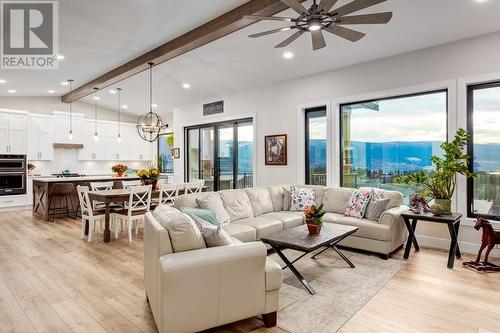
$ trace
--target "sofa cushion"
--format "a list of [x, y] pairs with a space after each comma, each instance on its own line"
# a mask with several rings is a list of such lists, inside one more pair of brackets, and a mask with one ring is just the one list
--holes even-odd
[[291, 187], [291, 198], [290, 211], [298, 211], [302, 212], [308, 207], [315, 205], [315, 194], [313, 189], [309, 189], [301, 187]]
[[224, 246], [233, 244], [231, 237], [225, 230], [223, 230], [221, 225], [216, 226], [209, 222], [198, 216], [193, 214], [189, 216], [193, 219], [200, 231], [207, 247], [213, 247]]
[[219, 224], [224, 224], [229, 223], [230, 219], [230, 215], [226, 211], [224, 207], [223, 203], [219, 195], [214, 193], [204, 198], [196, 199], [196, 201], [199, 207], [214, 212], [217, 218]]
[[328, 188], [324, 193], [323, 200], [324, 208], [326, 212], [333, 213], [344, 214], [346, 210], [347, 205], [350, 199], [352, 194], [355, 190], [350, 188]]
[[283, 226], [284, 230], [288, 229], [304, 224], [304, 216], [303, 212], [288, 212], [282, 211], [284, 212], [274, 212], [261, 215], [261, 217], [278, 219], [279, 220], [283, 222]]
[[258, 217], [252, 217], [244, 219], [234, 222], [234, 223], [251, 227], [255, 229], [256, 233], [257, 239], [274, 234], [278, 233], [283, 231], [283, 224], [280, 220], [272, 218], [265, 218], [260, 216]]
[[376, 188], [362, 187], [364, 188], [359, 188], [364, 190], [367, 189], [373, 189], [374, 191], [378, 196], [391, 199], [387, 209], [390, 209], [398, 207], [402, 205], [403, 203], [403, 195], [401, 192], [395, 191], [387, 190]]
[[365, 219], [360, 219], [352, 217], [347, 217], [342, 214], [332, 213], [327, 213], [324, 217], [324, 221], [328, 223], [334, 223], [358, 227], [360, 229], [352, 236], [382, 241], [391, 241], [391, 227], [388, 225], [384, 225]]
[[269, 257], [266, 259], [265, 270], [266, 273], [265, 278], [266, 291], [272, 291], [280, 289], [282, 284], [283, 276], [282, 269], [280, 265], [270, 258]]
[[383, 212], [387, 210], [389, 204], [391, 199], [389, 198], [384, 198], [374, 193], [369, 203], [368, 204], [365, 214], [365, 218], [374, 221], [378, 221]]
[[366, 209], [373, 194], [373, 190], [355, 190], [350, 199], [348, 203], [346, 208], [345, 215], [350, 217], [363, 218], [365, 215]]
[[218, 192], [223, 202], [225, 210], [226, 210], [230, 217], [231, 222], [250, 217], [253, 217], [252, 205], [248, 196], [245, 190], [226, 190]]
[[290, 211], [291, 205], [291, 188], [293, 187], [289, 186], [291, 187], [283, 187], [283, 211]]
[[315, 196], [315, 205], [318, 206], [322, 204], [325, 191], [327, 190], [327, 187], [319, 185], [303, 185], [304, 188], [310, 189], [314, 190]]
[[205, 243], [200, 231], [193, 220], [190, 217], [174, 208], [164, 205], [159, 205], [152, 214], [155, 218], [164, 228], [168, 230], [170, 239], [172, 243], [173, 252], [180, 252], [194, 250], [204, 248], [206, 247]]
[[199, 207], [196, 201], [196, 199], [203, 199], [210, 195], [214, 194], [214, 192], [201, 192], [203, 193], [189, 194], [181, 195], [175, 200], [174, 205], [175, 208], [180, 209], [184, 207], [197, 208]]
[[199, 217], [204, 220], [218, 227], [219, 223], [216, 213], [212, 211], [207, 209], [196, 208], [186, 207], [179, 209], [184, 213], [190, 216], [194, 215]]
[[284, 187], [286, 185], [278, 185], [276, 186], [272, 186], [268, 187], [269, 192], [270, 194], [274, 209], [275, 212], [284, 211], [283, 207]]
[[231, 223], [224, 226], [223, 227], [223, 228], [230, 236], [238, 239], [243, 242], [247, 243], [248, 242], [252, 242], [257, 240], [256, 231], [256, 229], [252, 227], [247, 225], [243, 225], [234, 223]]
[[252, 188], [245, 190], [249, 198], [252, 208], [254, 216], [257, 216], [274, 211], [273, 203], [271, 199], [271, 196], [267, 188]]

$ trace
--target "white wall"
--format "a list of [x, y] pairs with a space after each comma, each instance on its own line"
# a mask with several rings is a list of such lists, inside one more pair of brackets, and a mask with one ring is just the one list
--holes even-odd
[[[254, 116], [254, 123], [256, 127], [256, 185], [264, 185], [297, 182], [303, 182], [302, 172], [304, 163], [302, 141], [303, 129], [297, 109], [302, 105], [331, 103], [331, 118], [335, 118], [339, 101], [349, 100], [359, 95], [388, 95], [401, 91], [424, 90], [429, 87], [441, 87], [450, 89], [450, 103], [449, 108], [450, 132], [460, 126], [465, 128], [465, 102], [462, 85], [466, 77], [499, 72], [498, 76], [492, 75], [488, 79], [500, 79], [500, 62], [497, 57], [500, 52], [500, 33], [488, 35], [374, 61], [342, 69], [311, 76], [278, 85], [264, 87], [230, 96], [216, 96], [174, 109], [174, 127], [177, 138], [182, 137], [184, 126], [211, 122], [242, 117]], [[288, 166], [284, 167], [264, 166], [264, 135], [287, 133], [289, 137]], [[422, 242], [442, 247], [447, 246], [447, 228], [440, 226], [422, 224], [420, 231]], [[221, 115], [202, 117], [202, 104], [221, 99], [225, 101], [225, 113]], [[462, 228], [463, 247], [472, 252], [475, 248], [474, 244], [478, 242], [479, 235], [468, 226]], [[183, 179], [183, 160], [179, 159], [176, 165], [176, 173], [179, 181]], [[459, 199], [456, 203], [457, 209], [463, 211], [465, 206], [465, 197], [459, 193]], [[336, 156], [332, 153], [333, 174], [338, 174]], [[332, 133], [333, 151], [338, 145], [338, 138]], [[329, 181], [333, 184], [338, 183], [338, 178]]]

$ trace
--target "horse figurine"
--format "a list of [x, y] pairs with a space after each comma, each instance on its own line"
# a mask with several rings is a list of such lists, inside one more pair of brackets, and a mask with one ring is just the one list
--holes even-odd
[[[500, 266], [494, 265], [488, 261], [490, 252], [494, 247], [495, 245], [500, 244], [500, 231], [495, 231], [489, 221], [483, 218], [479, 217], [476, 222], [474, 226], [475, 229], [478, 230], [482, 229], [482, 234], [481, 245], [476, 261], [464, 262], [463, 265], [473, 268], [479, 271], [500, 271]], [[485, 255], [484, 262], [480, 263], [482, 253], [485, 248], [487, 248]]]

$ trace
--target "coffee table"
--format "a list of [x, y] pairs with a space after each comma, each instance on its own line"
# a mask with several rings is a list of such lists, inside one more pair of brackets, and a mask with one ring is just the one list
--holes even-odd
[[[316, 292], [307, 281], [294, 266], [293, 264], [308, 254], [319, 249], [323, 249], [312, 257], [314, 259], [319, 255], [329, 249], [336, 251], [339, 255], [351, 268], [355, 268], [354, 264], [340, 251], [336, 245], [341, 241], [350, 235], [356, 232], [359, 228], [355, 227], [328, 223], [324, 223], [320, 234], [316, 235], [309, 235], [307, 225], [299, 226], [286, 230], [274, 235], [260, 238], [263, 242], [269, 244], [286, 265], [282, 269], [289, 268], [292, 272], [309, 292], [313, 296]], [[282, 251], [283, 247], [303, 252], [305, 253], [291, 262]]]

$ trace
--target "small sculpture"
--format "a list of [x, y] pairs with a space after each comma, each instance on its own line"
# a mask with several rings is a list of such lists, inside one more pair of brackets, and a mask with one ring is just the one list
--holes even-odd
[[[481, 245], [476, 261], [464, 262], [463, 265], [474, 269], [478, 271], [500, 271], [500, 267], [492, 263], [488, 262], [490, 252], [494, 247], [495, 245], [500, 244], [500, 231], [495, 231], [489, 221], [483, 218], [479, 217], [476, 222], [474, 226], [475, 230], [480, 230], [482, 227], [482, 234]], [[484, 261], [482, 263], [480, 262], [482, 251], [486, 248], [487, 248]]]
[[431, 204], [430, 211], [431, 213], [436, 216], [442, 216], [444, 212], [444, 209], [442, 205], [438, 204], [433, 204], [432, 206]]
[[427, 200], [421, 195], [419, 194], [415, 194], [410, 197], [409, 207], [412, 212], [416, 214], [424, 213], [428, 213], [430, 210]]

